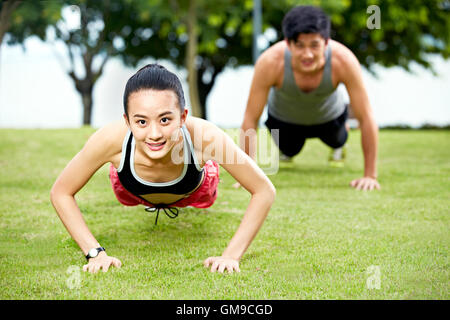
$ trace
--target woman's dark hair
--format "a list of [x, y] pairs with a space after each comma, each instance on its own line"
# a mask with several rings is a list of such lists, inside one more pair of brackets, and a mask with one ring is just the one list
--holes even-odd
[[284, 17], [282, 23], [282, 28], [284, 36], [289, 41], [296, 41], [299, 34], [306, 33], [318, 33], [326, 40], [330, 38], [331, 23], [329, 18], [323, 10], [317, 7], [311, 6], [298, 6], [291, 9]]
[[185, 106], [185, 101], [184, 94], [181, 83], [177, 76], [159, 64], [148, 64], [137, 71], [127, 82], [124, 93], [123, 100], [125, 114], [128, 116], [128, 98], [133, 93], [144, 89], [163, 90], [172, 90], [177, 96], [180, 109], [183, 113]]

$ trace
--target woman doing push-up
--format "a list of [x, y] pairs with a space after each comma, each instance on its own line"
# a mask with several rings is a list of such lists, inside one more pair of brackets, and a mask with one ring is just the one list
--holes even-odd
[[219, 164], [228, 172], [252, 195], [239, 227], [221, 255], [207, 258], [203, 264], [213, 272], [239, 271], [239, 261], [262, 225], [275, 198], [275, 190], [271, 182], [254, 161], [243, 152], [226, 133], [208, 121], [188, 115], [185, 105], [184, 94], [178, 77], [158, 64], [151, 64], [142, 68], [128, 80], [124, 94], [124, 120], [107, 125], [94, 133], [88, 140], [83, 148], [68, 164], [57, 179], [51, 190], [51, 201], [65, 227], [83, 252], [89, 262], [83, 267], [83, 271], [96, 272], [102, 269], [105, 273], [110, 266], [121, 267], [121, 261], [114, 257], [109, 256], [90, 231], [75, 200], [75, 195], [105, 163], [110, 163], [110, 179], [115, 194], [119, 202], [127, 206], [144, 205], [148, 211], [154, 210], [158, 215], [161, 209], [169, 216], [174, 217], [179, 213], [177, 208], [189, 206], [200, 208], [207, 208], [213, 204], [217, 196], [217, 187], [219, 179]]

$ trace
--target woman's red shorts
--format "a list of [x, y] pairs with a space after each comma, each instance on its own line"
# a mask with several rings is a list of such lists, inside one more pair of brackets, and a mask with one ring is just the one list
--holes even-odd
[[[204, 179], [200, 187], [193, 193], [186, 198], [180, 200], [172, 204], [168, 205], [168, 207], [182, 207], [191, 206], [199, 208], [208, 208], [213, 204], [217, 197], [217, 188], [219, 180], [219, 167], [216, 162], [209, 160], [204, 164], [205, 175]], [[111, 163], [109, 175], [113, 190], [119, 202], [127, 206], [135, 206], [141, 204], [150, 207], [156, 206], [136, 196], [125, 189], [120, 182], [116, 168]]]

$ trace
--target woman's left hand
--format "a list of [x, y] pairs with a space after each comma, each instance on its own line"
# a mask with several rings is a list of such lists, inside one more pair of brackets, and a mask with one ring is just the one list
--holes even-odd
[[239, 261], [235, 259], [219, 256], [221, 257], [211, 257], [207, 258], [204, 262], [204, 266], [208, 268], [210, 265], [211, 267], [210, 271], [213, 272], [219, 271], [217, 272], [223, 273], [225, 269], [228, 270], [228, 273], [232, 273], [233, 271], [238, 272], [240, 272], [239, 265]]

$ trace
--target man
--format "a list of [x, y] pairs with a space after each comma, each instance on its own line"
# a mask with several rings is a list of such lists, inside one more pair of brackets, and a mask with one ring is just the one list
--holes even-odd
[[241, 146], [254, 160], [256, 152], [250, 155], [248, 150], [255, 150], [256, 138], [246, 130], [257, 128], [258, 122], [266, 103], [268, 104], [268, 118], [265, 125], [270, 129], [279, 129], [279, 137], [278, 146], [284, 159], [289, 159], [300, 152], [307, 138], [317, 137], [333, 149], [332, 160], [342, 160], [342, 148], [347, 139], [346, 122], [348, 111], [340, 91], [335, 89], [341, 82], [345, 85], [349, 95], [353, 113], [360, 126], [364, 159], [364, 177], [351, 181], [350, 185], [359, 190], [381, 189], [377, 179], [377, 170], [376, 166], [378, 131], [364, 84], [360, 65], [354, 54], [346, 47], [340, 43], [330, 39], [330, 19], [321, 9], [311, 6], [298, 6], [289, 11], [285, 16], [282, 23], [285, 39], [268, 48], [257, 60], [241, 131]]

